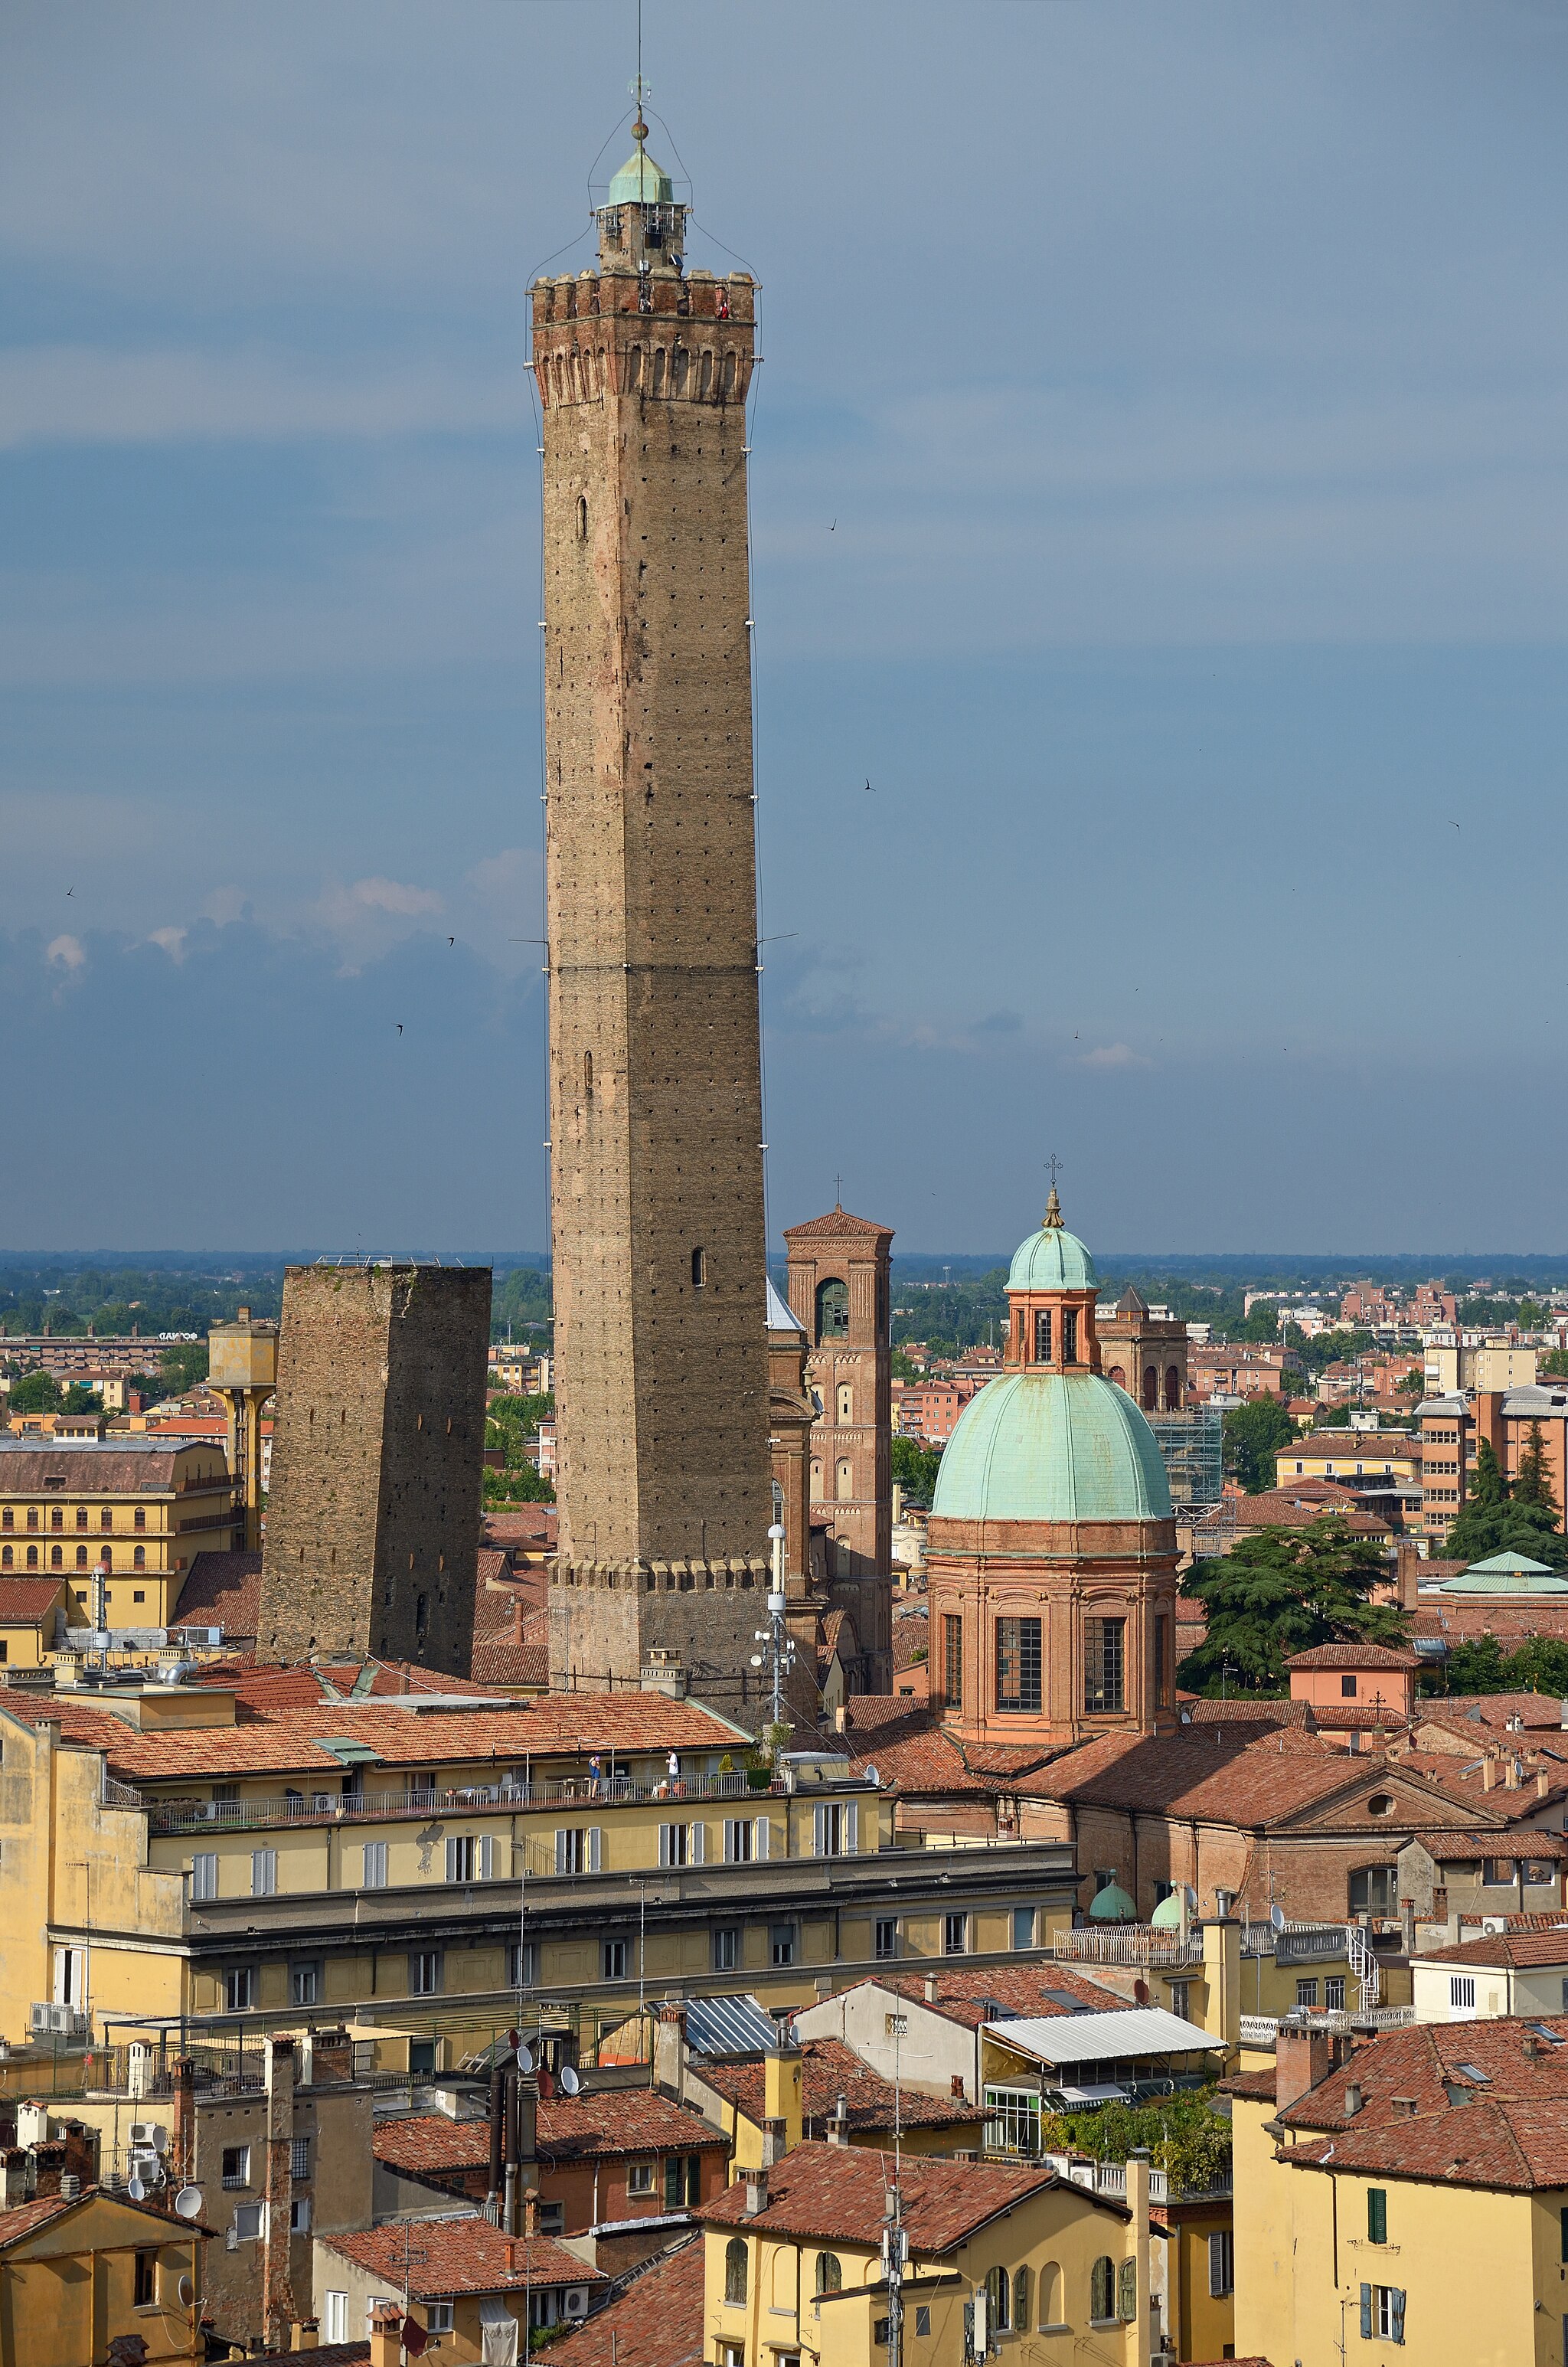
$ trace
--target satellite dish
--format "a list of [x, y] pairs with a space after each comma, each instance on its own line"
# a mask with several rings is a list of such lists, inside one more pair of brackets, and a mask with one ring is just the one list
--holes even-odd
[[179, 2278], [176, 2290], [179, 2302], [182, 2307], [189, 2307], [196, 2298], [196, 2289], [192, 2280], [188, 2275], [183, 2274]]
[[879, 1772], [874, 1762], [867, 1765], [864, 1771], [865, 1780], [874, 1787], [880, 1787], [880, 1779]]
[[1271, 1928], [1277, 1935], [1284, 1930], [1287, 1919], [1281, 1907], [1277, 1903], [1271, 1906], [1269, 1918]]
[[535, 2068], [535, 2058], [532, 2049], [525, 2044], [519, 2044], [516, 2052], [516, 2060], [519, 2070], [525, 2074], [531, 2074]]
[[142, 2202], [146, 2196], [146, 2187], [140, 2177], [132, 2176], [128, 2182], [127, 2192], [130, 2200], [137, 2203]]
[[180, 2190], [175, 2200], [175, 2209], [177, 2215], [187, 2221], [195, 2220], [200, 2214], [203, 2203], [201, 2189], [194, 2185], [186, 2185]]
[[581, 2089], [581, 2081], [579, 2076], [573, 2067], [569, 2065], [563, 2067], [559, 2075], [559, 2083], [562, 2092], [570, 2098], [577, 2095]]

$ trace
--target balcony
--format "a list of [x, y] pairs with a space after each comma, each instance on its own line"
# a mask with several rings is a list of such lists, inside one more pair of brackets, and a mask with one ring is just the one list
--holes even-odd
[[1184, 1940], [1175, 1928], [1126, 1924], [1077, 1927], [1055, 1934], [1052, 1953], [1057, 1961], [1125, 1967], [1174, 1967], [1202, 1965], [1202, 1939], [1195, 1932]]
[[1274, 2048], [1280, 2028], [1304, 2033], [1325, 2033], [1337, 2035], [1405, 2028], [1416, 2022], [1414, 2005], [1395, 2005], [1332, 2011], [1303, 2010], [1283, 2018], [1243, 2014], [1240, 2018], [1240, 2042], [1243, 2046]]
[[378, 1822], [402, 1818], [427, 1818], [434, 1815], [558, 1808], [586, 1816], [617, 1805], [654, 1803], [675, 1809], [705, 1801], [739, 1801], [781, 1795], [795, 1787], [779, 1778], [758, 1782], [744, 1772], [642, 1782], [621, 1778], [509, 1783], [436, 1791], [354, 1792], [296, 1791], [248, 1800], [138, 1800], [149, 1812], [151, 1833], [159, 1835], [294, 1825]]

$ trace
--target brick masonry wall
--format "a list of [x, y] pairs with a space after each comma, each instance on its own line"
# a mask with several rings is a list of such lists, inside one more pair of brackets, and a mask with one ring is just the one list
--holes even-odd
[[286, 1275], [258, 1641], [262, 1654], [295, 1659], [314, 1651], [405, 1659], [463, 1674], [469, 1665], [477, 1564], [491, 1281], [490, 1270], [408, 1266], [290, 1267]]
[[[545, 405], [547, 827], [560, 1561], [632, 1571], [655, 1560], [762, 1557], [772, 1508], [768, 1437], [744, 417], [754, 337], [750, 283], [733, 281], [725, 318], [714, 286], [654, 277], [649, 315], [639, 314], [636, 275], [606, 273], [591, 283], [544, 283], [535, 290], [535, 366]], [[581, 1659], [632, 1634], [623, 1606], [595, 1622]]]

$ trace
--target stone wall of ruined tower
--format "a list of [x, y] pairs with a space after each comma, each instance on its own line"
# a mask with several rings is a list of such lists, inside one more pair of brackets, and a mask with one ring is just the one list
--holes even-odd
[[491, 1279], [490, 1270], [389, 1265], [289, 1267], [286, 1273], [258, 1636], [261, 1656], [291, 1660], [319, 1653], [406, 1659], [464, 1674], [469, 1666], [479, 1528], [485, 1391]]
[[[768, 1434], [744, 406], [753, 359], [753, 287], [666, 266], [650, 273], [612, 267], [534, 289], [534, 367], [543, 412], [547, 902], [559, 1546], [552, 1608], [552, 1666], [620, 1672], [672, 1622], [660, 1594], [710, 1597], [710, 1640], [734, 1627], [718, 1658], [751, 1649], [772, 1505]], [[561, 1591], [617, 1594], [615, 1603], [560, 1602]]]

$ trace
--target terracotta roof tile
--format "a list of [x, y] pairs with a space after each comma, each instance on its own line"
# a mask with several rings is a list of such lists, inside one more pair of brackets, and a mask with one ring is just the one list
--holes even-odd
[[1436, 1863], [1462, 1862], [1513, 1852], [1544, 1861], [1559, 1861], [1568, 1858], [1568, 1840], [1561, 1834], [1533, 1829], [1525, 1834], [1507, 1834], [1483, 1827], [1462, 1830], [1418, 1831], [1409, 1838], [1425, 1848]]
[[924, 1702], [896, 1695], [854, 1695], [848, 1704], [846, 1729], [837, 1739], [849, 1751], [852, 1772], [859, 1774], [874, 1762], [885, 1787], [904, 1793], [976, 1794], [989, 1797], [1044, 1763], [1051, 1754], [1042, 1749], [963, 1746], [942, 1727], [940, 1714]]
[[508, 2238], [479, 2214], [412, 2222], [412, 2233], [403, 2224], [389, 2222], [374, 2228], [318, 2238], [320, 2242], [374, 2274], [393, 2280], [398, 2290], [403, 2289], [406, 2265], [409, 2293], [419, 2301], [466, 2293], [523, 2292], [525, 2288], [607, 2282], [603, 2271], [591, 2267], [552, 2237]]
[[1303, 1701], [1278, 1699], [1218, 1700], [1196, 1696], [1180, 1703], [1182, 1721], [1196, 1726], [1291, 1726], [1309, 1727], [1313, 1721], [1313, 1706]]
[[1420, 1664], [1416, 1654], [1371, 1643], [1329, 1642], [1290, 1656], [1283, 1664], [1290, 1670], [1415, 1670]]
[[[746, 2218], [747, 2185], [740, 2180], [699, 2215], [715, 2225], [747, 2225], [761, 2233], [871, 2244], [879, 2243], [886, 2210], [886, 2188], [896, 2171], [893, 2154], [871, 2147], [812, 2143], [795, 2147], [770, 2172], [767, 2208], [750, 2220]], [[903, 2217], [912, 2254], [927, 2258], [944, 2256], [994, 2217], [1057, 2182], [1050, 2170], [993, 2164], [958, 2164], [926, 2156], [906, 2157], [902, 2165]]]
[[0, 2213], [0, 2249], [4, 2249], [75, 2206], [78, 2198], [67, 2198], [55, 2194], [19, 2204]]
[[639, 2269], [608, 2305], [551, 2344], [551, 2361], [569, 2360], [571, 2367], [698, 2367], [705, 2355], [705, 2244], [700, 2232], [682, 2240]]
[[262, 1557], [259, 1552], [228, 1551], [200, 1551], [193, 1558], [177, 1599], [172, 1624], [222, 1626], [226, 1637], [236, 1637], [254, 1640], [258, 1628]]
[[[1505, 2019], [1421, 2024], [1379, 2037], [1278, 2116], [1292, 2131], [1321, 2133], [1281, 2149], [1280, 2157], [1292, 2168], [1348, 2169], [1520, 2191], [1568, 2183], [1568, 2017], [1551, 2016], [1533, 2021]], [[1346, 2088], [1352, 2078], [1362, 2093], [1362, 2110], [1348, 2119], [1345, 2113]]]
[[839, 1206], [832, 1211], [783, 1229], [785, 1240], [851, 1238], [863, 1236], [873, 1236], [889, 1240], [894, 1237], [894, 1229], [852, 1215]]
[[487, 1509], [482, 1520], [482, 1535], [486, 1545], [505, 1548], [554, 1546], [557, 1539], [558, 1518], [558, 1507], [547, 1504], [525, 1504], [509, 1507]]
[[1479, 1966], [1516, 1969], [1568, 1965], [1568, 1922], [1557, 1928], [1491, 1934], [1430, 1952], [1422, 1961], [1460, 1967]]
[[[1126, 2009], [1130, 2000], [1063, 1964], [997, 1965], [986, 1970], [938, 1971], [929, 1976], [876, 1976], [840, 1994], [847, 1999], [856, 1988], [881, 1989], [905, 1998], [968, 2029], [977, 2029], [984, 2022], [998, 2018], [995, 2009], [1036, 2019], [1072, 2012], [1074, 2008], [1060, 2001], [1066, 1997], [1089, 2010], [1102, 2011]], [[927, 1978], [935, 1983], [935, 1998], [927, 1998]]]
[[[567, 2161], [612, 2158], [656, 2150], [728, 2150], [728, 2139], [692, 2110], [653, 2091], [634, 2090], [540, 2101], [537, 2107], [537, 2141], [540, 2158], [558, 2165]], [[377, 2158], [408, 2172], [446, 2172], [488, 2166], [490, 2139], [486, 2120], [456, 2121], [436, 2113], [378, 2122], [371, 2147]]]
[[471, 1664], [474, 1677], [498, 1688], [527, 1687], [546, 1691], [549, 1682], [547, 1647], [539, 1643], [523, 1643], [490, 1638], [474, 1643]]
[[[983, 2115], [980, 2106], [922, 2094], [905, 2087], [897, 2092], [840, 2040], [810, 2039], [802, 2045], [802, 2108], [808, 2135], [818, 2134], [836, 2109], [839, 2095], [845, 2096], [851, 2130], [893, 2130], [897, 2113], [905, 2127], [972, 2127]], [[702, 2079], [760, 2126], [764, 2112], [764, 2066], [760, 2062], [713, 2062], [703, 2066]]]
[[88, 1496], [169, 1492], [174, 1489], [178, 1458], [189, 1449], [174, 1444], [135, 1444], [122, 1439], [98, 1445], [11, 1444], [0, 1439], [0, 1494], [34, 1493], [41, 1489], [46, 1477], [63, 1477], [68, 1491]]
[[0, 1624], [32, 1624], [44, 1619], [58, 1600], [64, 1582], [63, 1577], [40, 1579], [0, 1579]]

